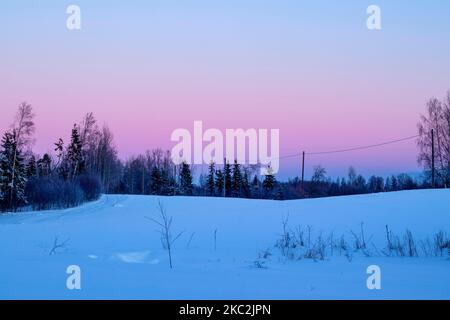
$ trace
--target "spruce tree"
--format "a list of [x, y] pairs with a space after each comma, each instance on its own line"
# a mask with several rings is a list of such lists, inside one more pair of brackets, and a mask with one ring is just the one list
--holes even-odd
[[241, 193], [242, 180], [242, 176], [240, 166], [236, 159], [234, 162], [234, 163], [232, 171], [232, 193], [233, 197], [240, 197]]
[[249, 174], [247, 169], [244, 169], [244, 174], [242, 180], [242, 184], [241, 188], [242, 194], [244, 198], [251, 198], [251, 194], [249, 178]]
[[2, 139], [1, 145], [3, 150], [0, 164], [2, 173], [0, 180], [2, 189], [3, 199], [1, 206], [3, 210], [15, 210], [20, 206], [26, 204], [26, 199], [25, 190], [27, 179], [25, 166], [23, 162], [23, 158], [17, 144], [14, 134], [9, 133], [5, 133]]
[[232, 188], [232, 174], [231, 165], [227, 162], [224, 167], [224, 179], [225, 195], [226, 197], [230, 197], [231, 196]]
[[275, 200], [285, 200], [284, 189], [282, 185], [279, 185], [276, 190], [275, 195]]
[[50, 175], [51, 171], [51, 165], [52, 161], [50, 156], [48, 154], [44, 154], [44, 155], [41, 160], [40, 158], [37, 162], [38, 177], [42, 177]]
[[266, 197], [270, 197], [274, 189], [276, 182], [276, 180], [272, 170], [271, 167], [269, 167], [265, 176], [263, 183], [263, 188], [265, 192]]
[[192, 195], [193, 191], [192, 177], [190, 167], [186, 162], [183, 162], [181, 166], [182, 166], [180, 174], [180, 188], [181, 194], [186, 195]]
[[161, 171], [157, 166], [154, 166], [151, 171], [151, 193], [155, 195], [158, 195], [162, 193], [163, 183], [163, 179]]
[[170, 164], [168, 163], [164, 163], [166, 164], [163, 164], [162, 168], [158, 168], [161, 175], [161, 195], [174, 195], [174, 194], [176, 187], [176, 180], [173, 174], [173, 168], [170, 168]]
[[161, 193], [163, 195], [175, 195], [176, 185], [176, 179], [172, 176], [168, 174], [163, 174], [163, 185]]
[[255, 175], [253, 179], [251, 189], [252, 187], [252, 192], [254, 196], [254, 197], [259, 198], [261, 196], [260, 193], [260, 182], [257, 175]]
[[215, 172], [215, 166], [214, 162], [211, 162], [209, 166], [209, 172], [207, 177], [206, 186], [208, 195], [213, 196], [215, 195], [215, 178], [214, 180]]
[[84, 170], [84, 166], [82, 154], [82, 145], [78, 129], [76, 125], [73, 126], [71, 137], [71, 141], [68, 147], [67, 154], [67, 159], [69, 163], [70, 173], [70, 177], [75, 177], [81, 174]]
[[392, 175], [391, 178], [390, 187], [392, 191], [397, 191], [398, 189], [398, 181], [396, 176]]
[[224, 180], [224, 175], [222, 171], [223, 170], [217, 170], [215, 174], [216, 174], [215, 183], [216, 191], [219, 196], [223, 196]]
[[37, 166], [36, 162], [35, 157], [33, 154], [30, 158], [26, 167], [26, 175], [28, 179], [35, 177], [36, 177], [37, 173]]
[[4, 199], [5, 193], [4, 193], [6, 186], [6, 181], [4, 181], [4, 173], [3, 168], [4, 166], [4, 162], [6, 162], [6, 158], [5, 158], [3, 153], [0, 153], [0, 209], [1, 209]]

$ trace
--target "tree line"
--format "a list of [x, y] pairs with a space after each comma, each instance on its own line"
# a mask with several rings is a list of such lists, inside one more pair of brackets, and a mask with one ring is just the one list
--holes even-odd
[[34, 154], [31, 149], [35, 130], [34, 115], [31, 104], [21, 103], [18, 108], [16, 116], [10, 130], [3, 134], [0, 145], [0, 211], [14, 211], [27, 206], [37, 210], [73, 207], [85, 202], [97, 199], [102, 192], [108, 192], [119, 178], [121, 164], [117, 156], [117, 152], [113, 144], [112, 134], [106, 126], [100, 129], [97, 125], [92, 113], [87, 114], [79, 124], [75, 124], [71, 130], [70, 140], [67, 144], [60, 138], [54, 145], [54, 156], [47, 153], [41, 156]]
[[[35, 128], [33, 108], [29, 103], [21, 103], [11, 127], [2, 136], [0, 144], [0, 211], [14, 211], [28, 207], [39, 210], [77, 206], [84, 202], [98, 199], [102, 193], [203, 196], [264, 199], [292, 199], [393, 191], [431, 187], [432, 148], [431, 131], [434, 130], [436, 187], [450, 187], [450, 90], [443, 100], [430, 99], [426, 106], [426, 114], [421, 115], [418, 127], [419, 137], [417, 141], [419, 149], [418, 163], [424, 168], [424, 178], [419, 181], [406, 174], [387, 177], [371, 176], [367, 180], [350, 166], [347, 177], [331, 180], [322, 166], [316, 166], [311, 179], [302, 183], [298, 177], [283, 182], [277, 180], [270, 168], [267, 175], [259, 176], [260, 166], [244, 166], [234, 161], [226, 160], [224, 165], [209, 164], [206, 174], [195, 174], [196, 168], [186, 163], [174, 165], [171, 159], [170, 152], [159, 149], [152, 150], [124, 161], [119, 159], [112, 132], [106, 125], [100, 127], [92, 113], [86, 114], [81, 121], [70, 128], [70, 139], [66, 143], [60, 138], [53, 145], [54, 152], [38, 155], [32, 152]], [[194, 182], [194, 176], [198, 176], [198, 182]]]
[[349, 167], [347, 176], [334, 179], [327, 177], [325, 168], [321, 166], [315, 166], [313, 172], [313, 174], [310, 180], [304, 182], [303, 189], [300, 179], [296, 178], [282, 184], [283, 186], [285, 199], [295, 199], [301, 197], [318, 198], [316, 197], [338, 196], [374, 193], [406, 190], [410, 190], [429, 187], [428, 183], [422, 180], [418, 180], [405, 173], [385, 177], [373, 175], [367, 179], [360, 174], [357, 173], [354, 167]]
[[116, 193], [152, 195], [182, 195], [213, 196], [254, 198], [271, 198], [276, 185], [275, 175], [270, 172], [261, 180], [257, 174], [258, 166], [244, 167], [235, 160], [232, 165], [227, 160], [225, 165], [219, 166], [212, 162], [208, 167], [208, 175], [198, 174], [198, 182], [194, 184], [195, 171], [197, 167], [184, 163], [178, 166], [173, 164], [169, 151], [164, 152], [160, 149], [156, 149], [130, 159], [124, 163], [123, 172], [123, 177], [118, 186]]

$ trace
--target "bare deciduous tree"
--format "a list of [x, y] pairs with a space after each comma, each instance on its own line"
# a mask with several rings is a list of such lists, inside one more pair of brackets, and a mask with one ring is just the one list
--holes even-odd
[[12, 126], [12, 133], [16, 143], [13, 153], [12, 170], [11, 177], [10, 190], [11, 188], [9, 203], [10, 208], [13, 202], [16, 173], [16, 162], [19, 150], [21, 150], [32, 143], [32, 136], [35, 131], [34, 116], [31, 104], [24, 102], [18, 106], [18, 110], [16, 114], [15, 120]]
[[432, 162], [432, 150], [431, 130], [434, 130], [435, 165], [437, 182], [446, 187], [450, 187], [450, 91], [448, 91], [446, 97], [441, 101], [435, 98], [430, 99], [427, 103], [426, 108], [427, 106], [426, 114], [421, 116], [418, 125], [419, 138], [417, 142], [420, 149], [418, 160], [419, 164], [423, 166], [425, 170], [431, 170]]

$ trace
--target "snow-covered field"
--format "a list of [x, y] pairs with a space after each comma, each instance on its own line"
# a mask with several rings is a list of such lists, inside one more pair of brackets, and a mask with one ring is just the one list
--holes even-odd
[[[0, 298], [75, 299], [107, 298], [118, 299], [375, 299], [385, 298], [416, 299], [421, 298], [450, 299], [450, 261], [448, 257], [386, 257], [382, 254], [375, 254], [369, 257], [356, 252], [351, 260], [337, 252], [321, 261], [309, 259], [291, 260], [284, 258], [274, 245], [282, 232], [282, 218], [289, 216], [289, 227], [311, 225], [314, 235], [332, 233], [337, 237], [344, 235], [348, 241], [353, 241], [349, 230], [359, 231], [363, 221], [365, 235], [370, 247], [381, 251], [386, 244], [385, 225], [399, 235], [409, 228], [417, 241], [433, 236], [439, 230], [450, 231], [450, 190], [419, 190], [391, 193], [280, 202], [274, 201], [210, 198], [168, 197], [113, 195], [103, 196], [99, 201], [69, 210], [7, 214], [0, 216]], [[184, 232], [174, 245], [173, 252], [174, 268], [170, 270], [166, 251], [162, 249], [158, 227], [145, 217], [157, 218], [157, 199], [162, 201], [169, 215], [173, 217], [173, 233]], [[369, 265], [378, 265], [381, 269], [381, 290], [369, 290], [366, 285], [367, 275], [366, 270]], [[81, 269], [81, 290], [68, 290], [66, 284], [68, 265], [78, 265]], [[255, 262], [261, 252], [268, 249], [271, 254], [264, 262], [264, 268], [255, 267]], [[50, 255], [56, 236], [63, 245]]]

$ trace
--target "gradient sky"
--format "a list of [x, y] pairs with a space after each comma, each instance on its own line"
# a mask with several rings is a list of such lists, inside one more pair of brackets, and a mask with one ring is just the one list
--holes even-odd
[[[73, 123], [79, 121], [86, 112], [92, 111], [101, 123], [106, 122], [114, 133], [117, 146], [123, 158], [156, 147], [171, 148], [170, 135], [175, 128], [192, 128], [194, 120], [202, 120], [205, 128], [279, 128], [281, 154], [290, 154], [305, 150], [312, 152], [381, 142], [416, 134], [417, 121], [427, 99], [434, 96], [441, 98], [450, 87], [450, 1], [345, 1], [255, 0], [65, 1], [16, 1], [0, 1], [0, 131], [7, 128], [19, 103], [26, 100], [35, 107], [37, 129], [35, 151], [41, 153], [51, 150], [51, 144], [60, 137], [67, 138]], [[417, 171], [415, 142], [411, 141], [378, 149], [328, 156], [316, 156], [307, 159], [307, 176], [313, 165], [322, 164], [333, 175], [343, 175], [351, 163], [363, 174], [382, 174]], [[380, 5], [382, 12], [382, 31], [369, 31], [366, 27], [366, 7], [372, 4]], [[79, 32], [66, 30], [66, 6], [76, 4], [81, 7], [82, 28]], [[296, 175], [299, 170], [299, 158], [281, 161], [280, 173], [285, 176]]]

